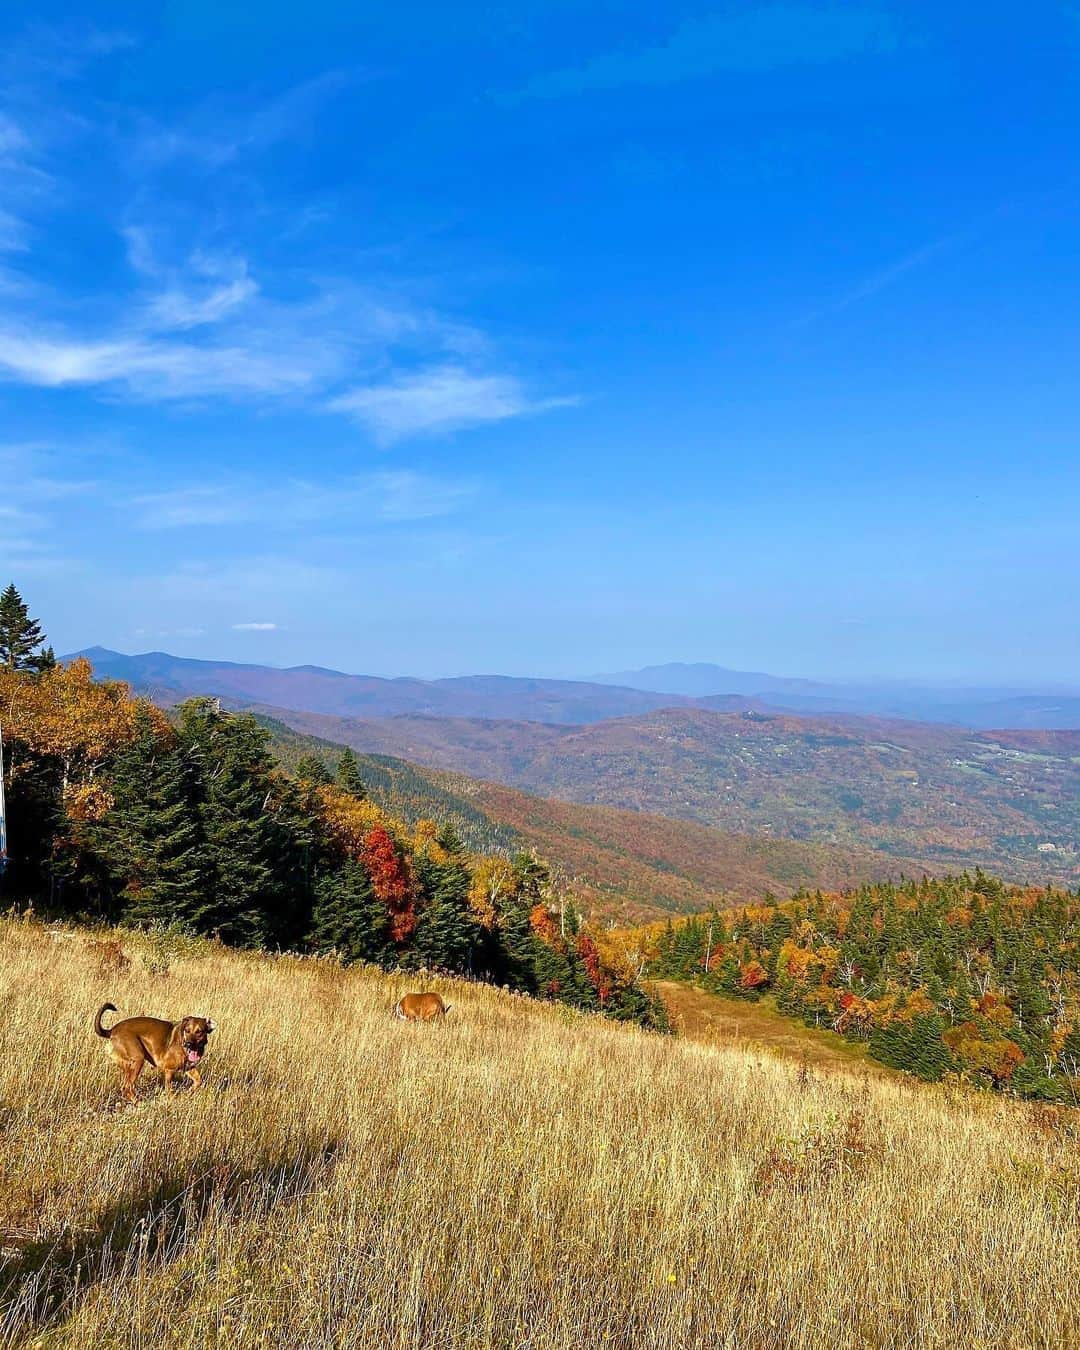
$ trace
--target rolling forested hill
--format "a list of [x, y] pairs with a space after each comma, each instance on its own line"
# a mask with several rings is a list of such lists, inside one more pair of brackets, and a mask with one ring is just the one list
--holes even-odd
[[[388, 756], [360, 754], [357, 758], [360, 776], [368, 793], [383, 809], [412, 825], [424, 818], [451, 825], [469, 848], [476, 851], [499, 851], [509, 853], [525, 846], [525, 840], [514, 828], [481, 809], [470, 797], [468, 779], [457, 785], [450, 779], [442, 781], [438, 775], [401, 759]], [[259, 714], [256, 719], [270, 734], [273, 753], [286, 770], [294, 772], [302, 757], [314, 755], [332, 772], [340, 757], [344, 745], [298, 732], [278, 719]]]
[[[401, 818], [446, 818], [472, 848], [507, 850], [522, 843], [539, 848], [592, 889], [597, 907], [621, 919], [697, 907], [719, 893], [747, 898], [764, 887], [785, 892], [801, 884], [840, 885], [867, 878], [981, 866], [1013, 879], [1075, 884], [1080, 875], [1080, 731], [975, 731], [948, 725], [848, 716], [804, 716], [771, 710], [739, 694], [668, 708], [648, 704], [680, 697], [583, 683], [479, 677], [446, 681], [371, 680], [309, 666], [287, 671], [176, 659], [159, 653], [133, 659], [102, 652], [103, 673], [124, 674], [169, 705], [196, 686], [273, 722], [283, 758], [301, 753], [289, 735], [314, 736], [332, 746], [348, 745], [369, 758], [365, 771], [374, 796]], [[484, 710], [484, 717], [434, 715], [470, 706]], [[258, 694], [289, 697], [288, 707], [254, 699]], [[495, 795], [494, 782], [532, 796]], [[502, 709], [524, 709], [529, 718], [495, 716]], [[487, 805], [479, 805], [480, 788], [472, 780], [486, 781]], [[365, 717], [319, 710], [361, 708]], [[612, 710], [629, 706], [635, 715], [611, 717]]]
[[290, 725], [369, 752], [397, 755], [422, 764], [503, 782], [543, 796], [669, 816], [726, 831], [880, 852], [891, 864], [916, 857], [937, 870], [982, 865], [1011, 879], [1072, 882], [1080, 875], [1080, 731], [975, 732], [953, 727], [859, 718], [805, 718], [787, 714], [721, 713], [687, 707], [577, 727], [518, 722], [408, 717], [371, 721], [278, 712]]
[[[424, 817], [451, 824], [469, 847], [482, 850], [535, 849], [569, 879], [592, 917], [626, 924], [755, 898], [767, 890], [784, 896], [802, 886], [839, 887], [902, 871], [917, 875], [928, 865], [916, 860], [884, 860], [873, 851], [727, 833], [697, 823], [644, 813], [544, 799], [500, 784], [427, 768], [388, 756], [358, 754], [359, 773], [372, 798], [386, 810], [413, 824]], [[274, 752], [286, 768], [294, 769], [302, 756], [314, 754], [332, 769], [341, 753], [342, 745], [297, 732], [276, 718], [258, 717], [271, 734]]]

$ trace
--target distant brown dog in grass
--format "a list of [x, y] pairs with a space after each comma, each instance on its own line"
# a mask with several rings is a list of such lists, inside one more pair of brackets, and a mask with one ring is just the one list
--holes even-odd
[[201, 1075], [198, 1067], [206, 1050], [208, 1036], [215, 1030], [212, 1020], [201, 1017], [186, 1017], [175, 1023], [151, 1017], [134, 1017], [122, 1020], [107, 1030], [102, 1024], [103, 1013], [118, 1010], [110, 1003], [105, 1003], [97, 1013], [94, 1024], [96, 1034], [110, 1042], [110, 1052], [121, 1071], [121, 1093], [129, 1102], [136, 1099], [135, 1084], [145, 1065], [149, 1064], [163, 1073], [166, 1091], [172, 1092], [177, 1074], [186, 1074], [196, 1089], [201, 1085]]
[[402, 1020], [428, 1022], [447, 1015], [453, 1005], [446, 1005], [437, 993], [412, 993], [403, 997], [395, 1007], [395, 1015]]

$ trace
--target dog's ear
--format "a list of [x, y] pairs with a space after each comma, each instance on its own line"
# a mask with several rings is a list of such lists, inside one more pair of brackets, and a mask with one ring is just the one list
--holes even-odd
[[207, 1018], [206, 1021], [206, 1030], [207, 1034], [212, 1033], [215, 1029], [215, 1025], [212, 1019]]

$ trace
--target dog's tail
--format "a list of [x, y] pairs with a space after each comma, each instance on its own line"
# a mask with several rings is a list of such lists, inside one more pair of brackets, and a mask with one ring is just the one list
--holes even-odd
[[402, 1004], [403, 1000], [399, 1000], [395, 1006], [393, 1011], [395, 1017], [401, 1020], [406, 1020], [402, 1008]]
[[116, 1006], [110, 1003], [104, 1003], [97, 1013], [94, 1022], [94, 1031], [100, 1037], [108, 1039], [110, 1035], [110, 1031], [104, 1028], [101, 1020], [104, 1013], [109, 1011], [116, 1012]]
[[443, 1016], [447, 1016], [452, 1009], [454, 1005], [446, 1004], [443, 1010]]

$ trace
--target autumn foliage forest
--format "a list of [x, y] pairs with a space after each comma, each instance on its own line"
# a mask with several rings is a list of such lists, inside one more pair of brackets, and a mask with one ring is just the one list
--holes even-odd
[[1038, 1099], [1080, 1104], [1080, 896], [1062, 889], [1009, 886], [978, 871], [948, 878], [866, 885], [838, 894], [802, 891], [784, 903], [773, 900], [651, 929], [646, 944], [655, 976], [693, 981], [705, 988], [749, 999], [771, 996], [778, 1010], [867, 1043], [874, 1059], [932, 1081], [954, 1074], [975, 1083]]
[[4, 900], [54, 916], [210, 935], [239, 948], [307, 951], [380, 966], [457, 973], [663, 1029], [664, 1007], [645, 992], [619, 950], [584, 924], [571, 896], [559, 891], [545, 862], [528, 853], [509, 856], [468, 852], [453, 827], [424, 819], [408, 825], [369, 800], [353, 752], [345, 750], [332, 776], [320, 760], [308, 756], [287, 774], [270, 754], [270, 734], [250, 716], [224, 712], [213, 698], [192, 698], [168, 716], [117, 681], [98, 681], [86, 659], [56, 665], [18, 593], [9, 587], [0, 614], [0, 723], [4, 735], [9, 854], [3, 880]]
[[[864, 880], [865, 858], [837, 877], [844, 890], [816, 889], [813, 881], [782, 902], [764, 890], [763, 900], [621, 933], [590, 927], [581, 914], [592, 893], [561, 882], [541, 856], [476, 832], [489, 799], [481, 794], [471, 816], [460, 815], [461, 799], [428, 783], [428, 816], [373, 800], [354, 752], [268, 730], [252, 716], [225, 711], [213, 698], [195, 697], [166, 713], [117, 680], [97, 680], [87, 659], [58, 665], [20, 596], [11, 586], [0, 598], [0, 723], [4, 736], [9, 855], [2, 879], [4, 906], [96, 923], [213, 936], [231, 947], [331, 955], [346, 963], [463, 975], [661, 1030], [668, 1027], [663, 1001], [648, 992], [648, 979], [690, 981], [709, 991], [769, 1002], [777, 1011], [866, 1044], [875, 1059], [932, 1081], [950, 1077], [1044, 1101], [1080, 1104], [1080, 895], [1063, 888], [1007, 885], [977, 869], [944, 878], [885, 882]], [[616, 812], [605, 825], [614, 844], [632, 825]], [[469, 844], [439, 803], [454, 803]], [[710, 871], [713, 895], [724, 889]]]

